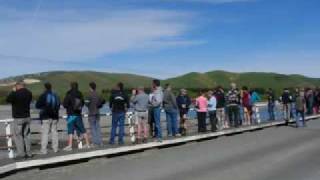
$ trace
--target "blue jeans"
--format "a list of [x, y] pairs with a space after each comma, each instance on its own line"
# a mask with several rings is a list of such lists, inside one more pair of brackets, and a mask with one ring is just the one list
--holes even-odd
[[239, 108], [239, 121], [240, 125], [244, 124], [245, 120], [244, 115], [244, 108], [245, 107], [241, 106]]
[[296, 114], [296, 110], [295, 103], [291, 103], [290, 108], [290, 116], [293, 120], [294, 119]]
[[178, 116], [178, 111], [175, 109], [168, 109], [170, 110], [165, 110], [166, 114], [167, 126], [168, 136], [172, 136], [170, 135], [176, 136], [176, 135], [178, 132], [178, 124], [177, 120]]
[[162, 139], [162, 135], [161, 122], [161, 108], [159, 107], [155, 107], [153, 110], [154, 119], [155, 123], [155, 128], [156, 138], [161, 139]]
[[90, 130], [92, 138], [92, 142], [96, 145], [102, 145], [102, 139], [100, 123], [100, 116], [98, 115], [92, 115], [94, 116], [89, 116], [89, 120]]
[[269, 116], [269, 120], [275, 120], [275, 110], [274, 112], [275, 104], [273, 103], [268, 103], [268, 110]]
[[125, 112], [113, 112], [112, 115], [112, 124], [111, 135], [109, 143], [112, 144], [114, 144], [115, 138], [117, 132], [117, 128], [119, 128], [118, 139], [119, 144], [124, 144], [124, 140], [125, 126]]
[[305, 118], [304, 111], [302, 111], [296, 110], [296, 117], [295, 115], [296, 119], [296, 125], [297, 127], [301, 127], [305, 126]]

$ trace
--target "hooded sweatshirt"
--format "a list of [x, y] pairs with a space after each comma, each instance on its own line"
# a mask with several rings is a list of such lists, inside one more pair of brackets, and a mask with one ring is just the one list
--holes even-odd
[[82, 110], [80, 109], [75, 109], [75, 105], [78, 100], [81, 102], [81, 106], [85, 105], [84, 104], [84, 99], [82, 94], [79, 90], [73, 89], [69, 91], [68, 91], [64, 100], [63, 105], [66, 109], [69, 116], [81, 116], [82, 112]]

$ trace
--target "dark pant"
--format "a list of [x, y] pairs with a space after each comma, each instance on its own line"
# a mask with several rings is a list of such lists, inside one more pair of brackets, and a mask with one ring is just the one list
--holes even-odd
[[198, 132], [205, 132], [207, 131], [206, 124], [206, 119], [207, 113], [205, 112], [197, 112], [198, 124]]
[[269, 120], [275, 120], [275, 111], [274, 113], [275, 104], [273, 103], [268, 103], [268, 110], [269, 116]]
[[228, 113], [230, 124], [230, 125], [235, 127], [239, 127], [239, 110], [240, 112], [239, 106], [236, 105], [232, 105], [228, 107]]
[[209, 116], [211, 127], [211, 131], [213, 132], [217, 131], [217, 120], [216, 111], [209, 111]]
[[179, 131], [181, 135], [186, 135], [187, 131], [186, 126], [187, 114], [187, 110], [180, 110], [180, 126]]
[[149, 116], [148, 114], [149, 122], [149, 127], [150, 135], [151, 137], [155, 137], [157, 133], [155, 127], [154, 112], [153, 108], [150, 108], [149, 111]]

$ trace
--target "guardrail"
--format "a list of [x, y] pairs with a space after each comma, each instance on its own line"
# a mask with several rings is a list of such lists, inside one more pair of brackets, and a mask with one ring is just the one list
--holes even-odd
[[[131, 146], [126, 146], [106, 149], [90, 151], [91, 152], [80, 152], [72, 154], [58, 156], [25, 161], [19, 162], [14, 162], [1, 166], [0, 167], [0, 175], [16, 171], [27, 169], [40, 167], [44, 167], [60, 163], [65, 163], [80, 160], [90, 159], [95, 158], [115, 155], [120, 154], [127, 153], [144, 150], [155, 148], [165, 147], [167, 146], [196, 141], [217, 137], [227, 135], [235, 134], [243, 132], [252, 131], [271, 127], [285, 124], [285, 121], [275, 121], [277, 122], [262, 123], [262, 124], [225, 130], [217, 132], [212, 133], [200, 134], [190, 136], [182, 137], [170, 140], [166, 140], [160, 143], [158, 142], [151, 142], [146, 144], [142, 144]], [[310, 116], [306, 118], [306, 120], [319, 119], [320, 115], [313, 115], [315, 116]], [[290, 122], [294, 122], [294, 120], [290, 120]]]
[[[4, 123], [5, 125], [6, 137], [8, 153], [8, 157], [11, 159], [15, 157], [12, 134], [12, 129], [11, 125], [14, 120], [12, 119], [3, 119], [5, 120], [0, 120], [0, 123]], [[127, 112], [127, 124], [129, 127], [129, 134], [131, 142], [135, 142], [136, 138], [135, 133], [134, 119], [133, 121], [134, 112]], [[260, 108], [266, 107], [267, 103], [259, 103], [255, 105], [255, 108], [253, 108], [254, 111], [257, 124], [261, 124]], [[112, 113], [104, 113], [106, 114], [101, 114], [101, 116], [108, 117], [112, 116]], [[68, 116], [64, 115], [59, 118], [65, 119], [68, 118], [66, 117]], [[83, 114], [84, 119], [85, 118], [88, 118], [88, 114]], [[80, 143], [78, 146], [79, 149], [82, 149], [82, 147]], [[195, 111], [195, 109], [190, 109], [190, 111]]]

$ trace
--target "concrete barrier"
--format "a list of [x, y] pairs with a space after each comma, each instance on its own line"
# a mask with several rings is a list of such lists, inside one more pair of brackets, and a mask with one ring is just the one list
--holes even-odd
[[[203, 140], [226, 135], [230, 135], [239, 133], [244, 132], [262, 129], [285, 124], [285, 121], [276, 121], [262, 124], [225, 130], [217, 132], [193, 135], [193, 136], [182, 137], [170, 140], [165, 140], [161, 143], [157, 142], [152, 142], [145, 144], [136, 145], [119, 147], [100, 150], [96, 150], [88, 152], [81, 152], [77, 153], [46, 158], [34, 160], [29, 160], [21, 162], [14, 162], [0, 167], [0, 174], [10, 173], [9, 172], [22, 170], [26, 169], [39, 167], [43, 167], [60, 163], [65, 163], [73, 161], [88, 159], [120, 154], [127, 153], [149, 149], [162, 147], [195, 141]], [[310, 116], [306, 118], [306, 120], [319, 119], [320, 115], [313, 115], [315, 116]], [[295, 122], [292, 119], [291, 122]]]

